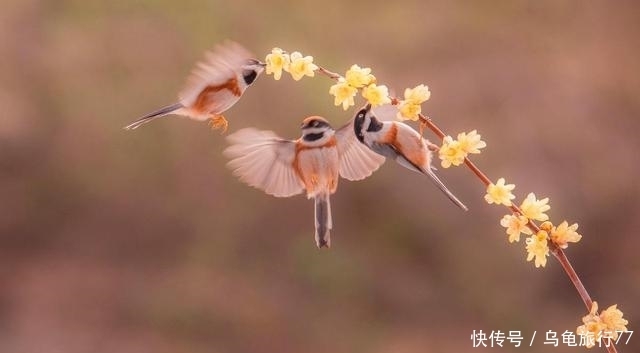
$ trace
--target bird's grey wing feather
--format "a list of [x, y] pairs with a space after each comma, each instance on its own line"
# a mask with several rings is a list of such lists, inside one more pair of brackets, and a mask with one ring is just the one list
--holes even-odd
[[281, 139], [271, 131], [262, 131], [251, 128], [246, 128], [229, 135], [227, 139], [231, 145], [222, 153], [230, 159], [228, 165], [239, 178], [244, 182], [277, 197], [288, 197], [302, 192], [304, 185], [293, 168], [293, 164], [295, 157], [295, 141]]
[[187, 80], [186, 84], [179, 94], [180, 101], [184, 106], [189, 107], [197, 100], [199, 95], [208, 87], [219, 87], [227, 83], [230, 79], [237, 78], [241, 68], [252, 55], [249, 51], [239, 44], [232, 41], [227, 41], [214, 47], [213, 51], [210, 51], [205, 54], [205, 60], [198, 63]]
[[370, 148], [377, 153], [386, 157], [395, 160], [399, 164], [408, 169], [420, 173], [424, 173], [421, 168], [417, 166], [412, 163], [399, 151], [391, 145], [387, 144], [383, 144], [374, 142]]
[[369, 176], [381, 166], [384, 162], [385, 158], [372, 151], [365, 145], [358, 140], [353, 129], [353, 118], [346, 124], [336, 131], [337, 146], [340, 159], [340, 165], [339, 172], [342, 177], [349, 180], [360, 180]]

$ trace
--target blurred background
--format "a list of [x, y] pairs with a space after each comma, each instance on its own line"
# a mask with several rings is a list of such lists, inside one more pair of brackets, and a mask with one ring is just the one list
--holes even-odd
[[[262, 59], [274, 46], [315, 56], [315, 62], [341, 73], [354, 63], [372, 68], [377, 78], [400, 94], [406, 88], [425, 82], [433, 93], [422, 109], [448, 134], [477, 129], [489, 145], [474, 161], [494, 179], [502, 176], [515, 185], [519, 202], [530, 192], [551, 199], [551, 220], [578, 222], [584, 239], [566, 252], [586, 286], [603, 309], [617, 302], [635, 329], [640, 318], [639, 193], [640, 3], [632, 1], [408, 1], [401, 4], [382, 1], [93, 1], [4, 0], [0, 20], [0, 352], [22, 353], [33, 352], [419, 352], [472, 351], [471, 332], [521, 330], [526, 347], [502, 349], [521, 352], [572, 352], [584, 349], [543, 346], [544, 331], [574, 331], [587, 311], [554, 257], [542, 270], [525, 261], [524, 243], [509, 244], [499, 220], [507, 211], [483, 202], [484, 188], [466, 168], [439, 169], [440, 177], [471, 209], [463, 214], [425, 179], [389, 162], [365, 182], [342, 182], [333, 200], [334, 224], [331, 250], [317, 250], [313, 238], [313, 203], [302, 196], [279, 200], [240, 183], [224, 165], [225, 138], [202, 123], [179, 119], [163, 119], [131, 132], [121, 128], [142, 114], [175, 101], [188, 73], [206, 50], [227, 38], [241, 42]], [[327, 77], [294, 81], [286, 74], [280, 82], [263, 75], [229, 113], [230, 131], [249, 126], [273, 130], [283, 137], [298, 138], [300, 120], [309, 115], [324, 115], [337, 126], [354, 114], [333, 106]], [[640, 338], [634, 337], [620, 352], [638, 351]], [[538, 337], [531, 348], [527, 343], [535, 330]]]

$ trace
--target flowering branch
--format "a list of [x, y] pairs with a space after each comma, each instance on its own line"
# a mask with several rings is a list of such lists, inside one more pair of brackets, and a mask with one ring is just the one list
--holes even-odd
[[[313, 63], [313, 57], [305, 56], [295, 51], [290, 55], [281, 49], [275, 47], [266, 58], [267, 73], [273, 73], [275, 79], [279, 80], [283, 70], [289, 72], [296, 81], [305, 76], [314, 76], [315, 71], [337, 81], [328, 92], [335, 97], [334, 105], [341, 105], [345, 110], [354, 105], [354, 98], [360, 89], [363, 96], [373, 107], [390, 103], [398, 107], [397, 119], [419, 121], [421, 134], [424, 127], [429, 129], [442, 140], [442, 146], [429, 146], [438, 151], [443, 168], [465, 164], [488, 190], [485, 199], [489, 204], [505, 205], [512, 213], [505, 215], [499, 223], [506, 228], [510, 242], [518, 242], [521, 234], [531, 235], [526, 239], [527, 261], [534, 260], [535, 267], [545, 267], [547, 257], [550, 253], [554, 255], [573, 284], [586, 307], [589, 314], [583, 318], [584, 325], [578, 327], [577, 332], [588, 340], [582, 344], [589, 348], [604, 339], [609, 339], [605, 345], [608, 352], [618, 352], [610, 340], [616, 340], [620, 331], [626, 331], [627, 320], [623, 319], [623, 314], [614, 304], [599, 314], [597, 302], [593, 301], [563, 250], [568, 247], [569, 242], [576, 243], [583, 237], [576, 232], [578, 224], [569, 225], [565, 220], [555, 227], [549, 220], [545, 212], [550, 209], [548, 197], [540, 200], [531, 192], [519, 206], [512, 203], [515, 197], [511, 192], [516, 185], [506, 183], [505, 179], [501, 178], [494, 184], [489, 177], [468, 158], [468, 154], [476, 154], [487, 145], [475, 130], [468, 133], [460, 133], [455, 140], [450, 136], [445, 134], [429, 117], [422, 114], [420, 105], [430, 98], [428, 86], [419, 85], [412, 89], [405, 89], [404, 99], [390, 96], [386, 86], [377, 84], [377, 80], [371, 73], [371, 69], [353, 65], [343, 76]], [[535, 221], [543, 222], [540, 226]]]

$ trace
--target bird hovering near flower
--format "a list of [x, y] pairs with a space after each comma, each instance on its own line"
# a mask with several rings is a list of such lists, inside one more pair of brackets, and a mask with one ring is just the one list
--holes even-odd
[[339, 176], [349, 180], [361, 180], [371, 175], [384, 162], [384, 158], [371, 151], [357, 140], [353, 128], [353, 120], [335, 131], [324, 118], [317, 116], [305, 118], [301, 126], [302, 136], [296, 140], [282, 139], [270, 131], [262, 131], [252, 128], [242, 129], [226, 137], [231, 145], [223, 153], [232, 160], [227, 164], [242, 181], [267, 193], [277, 197], [287, 197], [298, 194], [305, 190], [308, 198], [313, 198], [315, 205], [315, 239], [318, 247], [330, 247], [330, 231], [332, 227], [332, 220], [330, 202], [330, 195], [336, 192]]
[[357, 113], [353, 124], [354, 132], [360, 142], [381, 155], [394, 160], [399, 164], [408, 169], [428, 176], [434, 183], [451, 201], [464, 210], [469, 210], [442, 182], [433, 171], [431, 166], [432, 152], [428, 147], [429, 143], [416, 131], [406, 124], [396, 121], [379, 121], [371, 110], [372, 105], [368, 104]]
[[128, 125], [124, 129], [132, 130], [157, 118], [172, 114], [185, 116], [198, 121], [209, 120], [212, 128], [222, 128], [225, 132], [229, 122], [221, 115], [236, 103], [247, 89], [264, 70], [265, 64], [253, 58], [251, 53], [239, 44], [231, 41], [227, 41], [215, 47], [212, 52], [207, 52], [204, 61], [197, 64], [187, 81], [186, 85], [179, 94], [178, 102], [145, 115]]

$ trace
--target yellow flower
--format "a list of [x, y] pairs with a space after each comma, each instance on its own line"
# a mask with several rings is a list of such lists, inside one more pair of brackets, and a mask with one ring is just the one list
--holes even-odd
[[421, 112], [421, 108], [420, 104], [417, 104], [407, 100], [403, 100], [405, 101], [400, 101], [398, 108], [399, 111], [396, 117], [400, 120], [410, 120], [417, 121]]
[[562, 249], [566, 249], [568, 246], [568, 242], [573, 242], [575, 243], [581, 240], [582, 236], [578, 233], [576, 231], [578, 227], [577, 223], [572, 224], [574, 225], [569, 226], [567, 221], [563, 221], [560, 225], [551, 229], [551, 240]]
[[539, 227], [539, 228], [548, 232], [551, 232], [552, 228], [554, 227], [552, 223], [548, 221], [544, 221]]
[[351, 86], [357, 88], [361, 88], [369, 85], [376, 82], [375, 77], [371, 73], [371, 68], [361, 68], [357, 65], [352, 65], [350, 69], [346, 71], [345, 78], [347, 83]]
[[450, 136], [446, 136], [443, 140], [443, 145], [439, 151], [439, 156], [442, 161], [441, 163], [444, 169], [452, 165], [457, 166], [463, 163], [466, 156], [470, 153], [480, 153], [480, 148], [486, 147], [486, 143], [481, 140], [481, 136], [474, 130], [468, 133], [459, 133], [456, 141]]
[[511, 206], [511, 200], [516, 197], [510, 192], [515, 188], [514, 184], [505, 184], [505, 178], [499, 178], [496, 184], [490, 184], [487, 188], [487, 193], [485, 196], [485, 200], [490, 204], [496, 203], [497, 205], [502, 204], [506, 206]]
[[617, 310], [617, 305], [613, 305], [608, 308], [604, 310], [600, 313], [600, 319], [606, 327], [606, 331], [612, 331], [613, 340], [617, 338], [619, 333], [618, 331], [627, 331], [627, 327], [628, 321], [623, 318], [623, 314], [618, 308]]
[[541, 266], [545, 267], [547, 261], [546, 257], [549, 256], [549, 251], [547, 237], [548, 239], [548, 232], [541, 230], [536, 234], [526, 239], [526, 249], [528, 254], [527, 261], [532, 261], [535, 257], [535, 267], [537, 268]]
[[417, 121], [421, 112], [421, 105], [424, 101], [428, 100], [430, 96], [430, 92], [427, 86], [421, 84], [411, 89], [405, 89], [404, 95], [405, 99], [399, 102], [399, 112], [397, 116], [399, 120], [410, 120]]
[[602, 333], [604, 330], [604, 325], [599, 321], [587, 321], [582, 325], [577, 328], [576, 333], [580, 336], [584, 336], [584, 339], [581, 340], [586, 348], [591, 348], [595, 346], [596, 342], [600, 342], [602, 338]]
[[363, 88], [362, 92], [362, 96], [374, 107], [382, 105], [391, 103], [391, 99], [389, 97], [388, 88], [384, 85], [377, 86], [375, 83], [373, 83]]
[[313, 56], [305, 56], [304, 58], [300, 52], [293, 52], [290, 56], [290, 62], [288, 70], [292, 76], [293, 79], [297, 81], [305, 76], [314, 77], [315, 73], [314, 71], [318, 69], [317, 65], [313, 64]]
[[529, 193], [528, 195], [522, 203], [520, 208], [525, 216], [530, 219], [535, 220], [542, 221], [546, 221], [550, 218], [544, 212], [548, 211], [551, 208], [548, 204], [550, 198], [545, 198], [541, 200], [537, 200], [534, 193]]
[[530, 235], [532, 232], [527, 226], [529, 220], [525, 216], [517, 214], [513, 214], [509, 215], [505, 215], [500, 222], [501, 225], [506, 228], [506, 232], [509, 236], [509, 242], [518, 242], [520, 239], [520, 234], [522, 233]]
[[266, 74], [273, 74], [275, 80], [280, 80], [283, 70], [288, 71], [290, 63], [290, 58], [288, 54], [279, 48], [273, 48], [271, 54], [267, 55], [265, 60], [266, 64]]
[[486, 147], [486, 143], [481, 140], [481, 135], [477, 134], [477, 130], [473, 130], [472, 132], [466, 133], [463, 132], [458, 134], [457, 139], [460, 144], [460, 148], [467, 154], [471, 153], [476, 154], [480, 153], [480, 149]]
[[405, 101], [411, 102], [411, 103], [419, 105], [424, 102], [430, 98], [430, 92], [427, 86], [423, 84], [421, 84], [411, 89], [405, 89], [404, 95]]
[[347, 110], [349, 107], [354, 105], [354, 98], [357, 92], [357, 89], [349, 85], [344, 78], [341, 77], [338, 82], [330, 87], [329, 92], [330, 94], [335, 96], [334, 103], [336, 106], [342, 104], [344, 110]]
[[586, 338], [585, 342], [588, 349], [594, 346], [596, 342], [600, 342], [603, 337], [603, 332], [613, 339], [617, 339], [620, 331], [627, 331], [626, 325], [629, 324], [627, 320], [623, 319], [623, 314], [617, 307], [617, 305], [613, 305], [606, 309], [599, 314], [597, 314], [598, 308], [598, 304], [594, 301], [591, 308], [590, 313], [582, 318], [583, 325], [579, 326], [576, 331], [578, 335], [587, 337]]
[[453, 140], [451, 136], [445, 136], [442, 146], [440, 148], [438, 153], [441, 160], [441, 164], [443, 168], [448, 168], [452, 165], [457, 166], [463, 163], [466, 154], [464, 152], [459, 141]]

